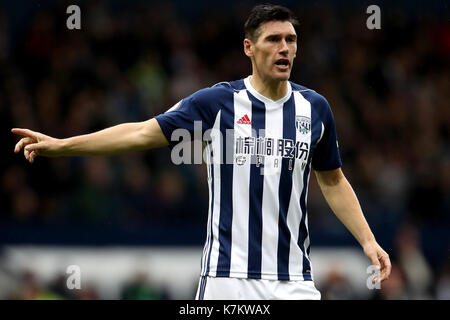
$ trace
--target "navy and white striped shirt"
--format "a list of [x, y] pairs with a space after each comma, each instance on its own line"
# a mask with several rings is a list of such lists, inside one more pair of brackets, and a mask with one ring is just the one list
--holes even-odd
[[203, 89], [182, 100], [167, 112], [156, 117], [165, 136], [172, 146], [171, 135], [176, 128], [184, 128], [194, 133], [194, 121], [201, 121], [202, 132], [211, 129], [211, 141], [206, 145], [208, 158], [209, 210], [206, 241], [204, 246], [201, 264], [201, 276], [284, 280], [312, 280], [312, 271], [310, 259], [310, 243], [307, 213], [307, 193], [311, 167], [315, 170], [332, 170], [341, 166], [333, 114], [326, 99], [314, 91], [288, 81], [287, 95], [278, 101], [270, 100], [257, 92], [251, 85], [248, 77], [237, 81], [220, 83], [210, 88]]

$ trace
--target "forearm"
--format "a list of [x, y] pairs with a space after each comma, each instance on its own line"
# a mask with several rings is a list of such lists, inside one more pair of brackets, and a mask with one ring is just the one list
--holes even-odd
[[389, 256], [379, 245], [376, 241], [364, 216], [358, 200], [354, 191], [350, 184], [345, 177], [340, 168], [326, 171], [315, 171], [318, 183], [327, 202], [335, 214], [339, 219], [353, 235], [359, 243], [363, 249], [365, 254], [375, 266], [379, 266], [381, 271], [381, 276], [377, 279], [383, 281], [389, 277], [391, 266]]
[[13, 128], [12, 132], [24, 137], [15, 145], [14, 152], [18, 152], [24, 147], [24, 157], [32, 164], [35, 157], [40, 156], [54, 157], [59, 156], [75, 156], [98, 155], [112, 155], [141, 150], [166, 146], [169, 144], [156, 119], [154, 118], [143, 122], [126, 123], [111, 127], [94, 133], [63, 139], [57, 139], [32, 130], [20, 128]]
[[146, 145], [147, 138], [142, 133], [145, 122], [138, 122], [134, 123], [125, 123], [110, 127], [103, 130], [88, 134], [62, 139], [60, 141], [59, 156], [75, 156], [98, 155], [112, 155], [135, 151], [142, 150], [149, 146]]
[[352, 234], [360, 244], [362, 246], [371, 241], [375, 241], [375, 238], [364, 216], [355, 192], [346, 178], [343, 175], [334, 185], [327, 185], [319, 182], [320, 187], [327, 202], [332, 210], [338, 218]]

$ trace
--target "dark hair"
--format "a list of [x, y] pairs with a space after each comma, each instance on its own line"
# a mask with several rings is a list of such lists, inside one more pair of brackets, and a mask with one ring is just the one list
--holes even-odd
[[298, 26], [298, 21], [291, 10], [279, 5], [264, 4], [253, 7], [247, 20], [244, 26], [245, 37], [252, 40], [252, 41], [256, 41], [260, 34], [259, 28], [261, 24], [266, 22], [273, 21], [287, 21], [291, 22], [294, 27]]

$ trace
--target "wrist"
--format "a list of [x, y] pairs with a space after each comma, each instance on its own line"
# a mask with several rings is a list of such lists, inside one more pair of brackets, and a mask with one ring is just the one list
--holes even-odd
[[361, 240], [360, 239], [360, 244], [362, 248], [364, 248], [370, 246], [371, 246], [377, 243], [375, 238], [372, 234], [367, 237]]
[[56, 139], [57, 150], [56, 151], [57, 155], [60, 156], [68, 155], [69, 154], [70, 146], [70, 138], [65, 138], [67, 139]]

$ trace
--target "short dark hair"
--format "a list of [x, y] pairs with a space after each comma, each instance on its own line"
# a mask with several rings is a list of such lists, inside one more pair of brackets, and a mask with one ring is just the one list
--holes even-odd
[[290, 21], [295, 28], [299, 24], [298, 20], [290, 9], [279, 5], [263, 4], [253, 7], [247, 20], [244, 25], [244, 29], [245, 37], [252, 40], [252, 41], [256, 41], [260, 34], [259, 26], [263, 23], [273, 21]]

